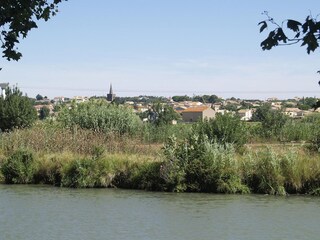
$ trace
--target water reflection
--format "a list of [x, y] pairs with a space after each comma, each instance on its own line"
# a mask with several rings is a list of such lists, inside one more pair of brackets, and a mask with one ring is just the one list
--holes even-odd
[[230, 195], [196, 194], [186, 193], [182, 194], [108, 189], [70, 189], [42, 186], [0, 185], [0, 239], [35, 239], [110, 239], [250, 239], [317, 239], [320, 233], [318, 221], [320, 215], [319, 198], [307, 196], [299, 196], [279, 197], [259, 195]]

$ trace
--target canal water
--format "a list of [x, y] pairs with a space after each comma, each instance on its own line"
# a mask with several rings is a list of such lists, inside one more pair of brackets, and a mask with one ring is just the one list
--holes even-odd
[[279, 240], [290, 239], [320, 239], [320, 197], [298, 196], [280, 197], [261, 195], [227, 195], [205, 194], [181, 194], [109, 189], [71, 189], [42, 186], [0, 185], [0, 240], [82, 240], [99, 240], [106, 239], [133, 240], [162, 239], [171, 240], [242, 239], [275, 239]]

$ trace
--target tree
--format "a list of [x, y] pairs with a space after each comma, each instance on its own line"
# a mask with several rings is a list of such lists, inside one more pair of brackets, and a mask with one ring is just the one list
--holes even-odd
[[308, 97], [304, 98], [300, 100], [299, 101], [297, 105], [299, 109], [304, 110], [308, 110], [314, 108], [315, 108], [315, 107], [317, 103], [317, 98], [311, 97]]
[[48, 107], [44, 106], [40, 109], [39, 116], [40, 120], [43, 120], [47, 118], [48, 116], [49, 118], [50, 113], [50, 109]]
[[[268, 36], [265, 40], [261, 42], [261, 46], [263, 50], [269, 50], [276, 46], [287, 45], [291, 45], [301, 43], [301, 46], [306, 46], [307, 53], [313, 52], [319, 47], [320, 35], [320, 22], [314, 17], [311, 14], [307, 16], [304, 22], [301, 22], [291, 19], [284, 20], [281, 25], [275, 22], [273, 18], [269, 16], [268, 12], [262, 13], [267, 16], [267, 19], [259, 23], [260, 27], [260, 32], [263, 32], [270, 24], [275, 26], [274, 30], [270, 31]], [[291, 34], [288, 33], [291, 32]]]
[[271, 104], [266, 103], [257, 108], [252, 117], [253, 122], [254, 121], [261, 122], [262, 128], [262, 134], [266, 136], [266, 137], [270, 137], [279, 134], [280, 131], [288, 120], [288, 117], [279, 110], [275, 110], [271, 108]]
[[0, 33], [0, 39], [2, 44], [1, 46], [4, 59], [5, 57], [8, 61], [13, 60], [18, 61], [23, 55], [17, 50], [16, 46], [19, 42], [20, 38], [25, 38], [28, 34], [31, 29], [37, 28], [37, 24], [36, 21], [43, 20], [47, 21], [50, 17], [55, 15], [58, 12], [57, 5], [64, 0], [1, 0], [0, 7], [0, 27], [3, 29]]
[[214, 103], [212, 104], [219, 102], [223, 101], [222, 100], [222, 99], [215, 95], [203, 95], [201, 96], [194, 96], [192, 100], [194, 101], [198, 101], [204, 103]]
[[190, 101], [191, 99], [189, 96], [185, 95], [183, 96], [173, 96], [172, 99], [173, 101], [177, 102]]
[[151, 107], [151, 108], [148, 113], [148, 119], [149, 119], [151, 123], [153, 123], [158, 126], [161, 125], [173, 124], [171, 123], [173, 122], [171, 121], [180, 119], [180, 115], [170, 106], [166, 104], [156, 103]]
[[238, 110], [238, 105], [237, 104], [229, 103], [227, 105], [223, 107], [225, 110], [232, 111], [234, 112]]
[[238, 148], [242, 147], [247, 141], [247, 132], [246, 124], [242, 121], [241, 121], [239, 116], [228, 113], [222, 114], [218, 112], [214, 119], [206, 119], [203, 121], [197, 123], [194, 127], [194, 132], [199, 134], [203, 134], [207, 137], [210, 142], [216, 142], [225, 145], [230, 144], [234, 144]]
[[22, 128], [31, 126], [37, 118], [37, 114], [35, 109], [34, 109], [30, 100], [27, 96], [23, 96], [19, 89], [15, 87], [14, 89], [6, 88], [6, 99], [0, 98], [0, 130], [2, 131], [11, 130], [15, 128]]
[[44, 99], [42, 95], [38, 94], [36, 96], [36, 100], [39, 101], [43, 100]]

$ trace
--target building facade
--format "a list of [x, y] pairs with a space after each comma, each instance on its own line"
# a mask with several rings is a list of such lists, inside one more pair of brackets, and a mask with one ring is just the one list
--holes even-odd
[[214, 118], [216, 114], [216, 113], [213, 109], [207, 106], [203, 106], [199, 107], [194, 107], [186, 109], [181, 112], [182, 118], [184, 122], [195, 122], [199, 120], [204, 120], [206, 117], [207, 119]]
[[5, 98], [6, 96], [6, 91], [5, 93], [6, 88], [10, 87], [9, 86], [9, 83], [0, 83], [0, 97], [1, 97]]

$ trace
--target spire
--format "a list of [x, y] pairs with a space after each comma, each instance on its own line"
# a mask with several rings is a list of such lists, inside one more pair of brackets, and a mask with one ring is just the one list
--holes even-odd
[[111, 82], [110, 87], [109, 94], [113, 94], [112, 84]]
[[107, 101], [108, 101], [112, 102], [115, 98], [117, 96], [113, 93], [112, 84], [110, 84], [110, 89], [108, 94], [107, 95]]

